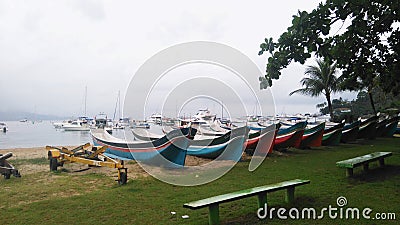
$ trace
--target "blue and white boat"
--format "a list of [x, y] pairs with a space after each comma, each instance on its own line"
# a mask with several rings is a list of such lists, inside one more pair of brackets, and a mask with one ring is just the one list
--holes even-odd
[[125, 141], [127, 140], [117, 138], [111, 135], [103, 129], [96, 129], [90, 130], [94, 145], [108, 146], [105, 154], [112, 158], [117, 158], [123, 160], [135, 160], [144, 163], [158, 166], [175, 168], [184, 166], [188, 147], [189, 145], [190, 138], [193, 138], [197, 130], [193, 128], [183, 128], [178, 130], [174, 130], [163, 136], [162, 138], [151, 141]]

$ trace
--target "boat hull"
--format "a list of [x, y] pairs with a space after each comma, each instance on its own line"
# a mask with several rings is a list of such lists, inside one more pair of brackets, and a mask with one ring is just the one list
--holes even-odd
[[[217, 158], [222, 160], [234, 160], [236, 161], [240, 159], [244, 150], [244, 143], [246, 142], [249, 130], [247, 127], [240, 127], [242, 128], [237, 128], [228, 132], [222, 136], [211, 139], [210, 138], [201, 140], [190, 140], [188, 149], [187, 150], [187, 154], [189, 155], [213, 159]], [[220, 156], [223, 154], [223, 157]]]
[[348, 143], [356, 141], [358, 134], [361, 121], [356, 121], [352, 123], [346, 126], [345, 125], [342, 132], [341, 141], [343, 143]]
[[344, 125], [344, 123], [340, 123], [340, 124], [334, 126], [330, 128], [324, 130], [324, 132], [322, 140], [322, 145], [328, 146], [329, 145], [339, 145], [341, 140], [342, 132]]
[[280, 126], [280, 124], [273, 124], [263, 129], [253, 133], [249, 133], [249, 137], [246, 142], [246, 153], [249, 155], [265, 155], [272, 152], [274, 147], [274, 144], [277, 133]]
[[322, 145], [322, 141], [325, 125], [325, 123], [322, 123], [312, 128], [308, 129], [305, 130], [300, 144], [300, 148], [305, 149], [305, 148], [318, 147]]
[[90, 128], [88, 127], [63, 127], [64, 131], [90, 131]]
[[105, 153], [115, 156], [117, 158], [129, 159], [139, 161], [143, 163], [165, 167], [171, 167], [175, 168], [184, 166], [187, 152], [187, 148], [189, 144], [189, 140], [187, 137], [194, 135], [196, 129], [183, 128], [185, 129], [175, 130], [161, 138], [153, 141], [133, 142], [129, 142], [120, 139], [114, 138], [104, 131], [100, 134], [97, 132], [91, 132], [94, 145], [108, 146]]
[[377, 125], [378, 117], [376, 116], [374, 116], [370, 118], [362, 122], [361, 122], [357, 138], [360, 139], [373, 139], [376, 137]]
[[377, 123], [376, 130], [375, 138], [376, 137], [382, 137], [386, 127], [388, 120], [386, 119], [383, 120]]
[[393, 136], [396, 132], [396, 131], [400, 117], [398, 116], [394, 117], [393, 117], [388, 120], [388, 123], [387, 123], [382, 135], [384, 137], [393, 137]]
[[283, 149], [291, 147], [299, 148], [304, 131], [305, 127], [308, 124], [305, 122], [300, 122], [288, 128], [284, 129], [280, 129], [278, 132], [274, 142], [274, 149]]

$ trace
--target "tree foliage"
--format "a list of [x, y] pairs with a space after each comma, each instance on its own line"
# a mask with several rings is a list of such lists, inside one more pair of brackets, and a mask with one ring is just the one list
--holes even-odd
[[305, 71], [305, 75], [309, 76], [302, 79], [301, 83], [303, 87], [294, 91], [289, 94], [290, 95], [297, 93], [304, 95], [308, 95], [312, 97], [316, 97], [321, 95], [324, 95], [327, 100], [328, 104], [328, 108], [330, 113], [331, 119], [333, 118], [333, 110], [331, 104], [331, 94], [335, 93], [335, 92], [339, 91], [340, 79], [335, 76], [336, 72], [336, 63], [330, 64], [330, 62], [326, 60], [317, 59], [317, 66], [308, 66]]
[[[345, 119], [349, 122], [356, 120], [360, 116], [371, 114], [376, 114], [369, 105], [370, 99], [367, 91], [360, 91], [357, 95], [356, 99], [349, 101], [341, 98], [332, 100], [332, 107], [334, 111], [333, 116], [333, 121], [339, 122]], [[384, 93], [382, 89], [375, 90], [374, 99], [376, 103], [377, 111], [388, 115], [397, 114], [400, 112], [400, 99], [396, 98], [391, 94]], [[325, 114], [329, 114], [329, 109], [325, 103], [317, 104], [317, 108], [320, 108], [320, 113]], [[342, 108], [347, 108], [351, 110], [351, 113], [346, 114], [340, 113], [340, 109], [344, 109]]]
[[[276, 42], [271, 38], [267, 38], [260, 46], [259, 56], [267, 51], [270, 55], [267, 61], [265, 77], [260, 78], [262, 89], [272, 85], [272, 79], [279, 79], [282, 69], [286, 68], [293, 60], [302, 64], [314, 54], [325, 59], [337, 62], [337, 66], [342, 70], [342, 75], [345, 80], [345, 87], [349, 90], [359, 90], [372, 83], [374, 79], [378, 80], [381, 87], [386, 91], [398, 95], [400, 91], [400, 78], [397, 74], [400, 70], [399, 58], [400, 46], [400, 30], [399, 26], [400, 16], [400, 0], [355, 0], [351, 1], [337, 0], [328, 0], [324, 3], [320, 3], [312, 12], [300, 11], [293, 17], [292, 24], [279, 38]], [[345, 31], [332, 29], [334, 24], [343, 24]]]

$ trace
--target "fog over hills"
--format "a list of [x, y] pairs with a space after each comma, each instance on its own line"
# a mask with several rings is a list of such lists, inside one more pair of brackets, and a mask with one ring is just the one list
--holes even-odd
[[0, 121], [18, 121], [23, 119], [32, 120], [61, 120], [66, 118], [64, 117], [63, 117], [51, 115], [35, 114], [37, 113], [24, 112], [18, 111], [20, 112], [1, 112], [0, 110]]

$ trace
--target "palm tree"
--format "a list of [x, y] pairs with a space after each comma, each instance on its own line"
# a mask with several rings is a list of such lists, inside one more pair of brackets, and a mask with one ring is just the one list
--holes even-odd
[[331, 64], [331, 61], [326, 60], [316, 59], [317, 66], [308, 66], [306, 69], [304, 74], [309, 76], [302, 79], [301, 83], [304, 88], [299, 89], [294, 91], [289, 94], [290, 96], [296, 93], [304, 95], [308, 95], [312, 97], [317, 97], [323, 94], [326, 98], [328, 104], [328, 108], [330, 113], [331, 121], [333, 118], [333, 112], [331, 100], [331, 94], [339, 91], [340, 78], [336, 77], [336, 63]]

